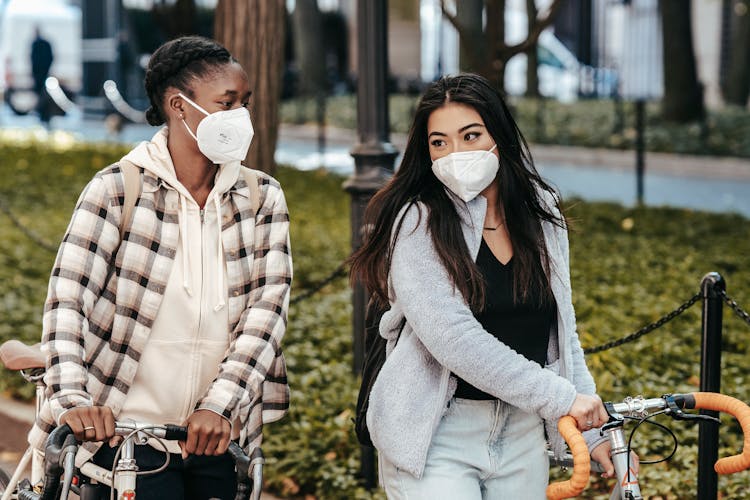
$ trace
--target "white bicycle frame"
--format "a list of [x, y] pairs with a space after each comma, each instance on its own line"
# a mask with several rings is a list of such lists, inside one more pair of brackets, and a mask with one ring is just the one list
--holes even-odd
[[[11, 500], [11, 496], [21, 478], [31, 463], [31, 469], [30, 480], [32, 484], [37, 484], [42, 481], [44, 473], [44, 456], [42, 452], [29, 446], [25, 451], [11, 477], [7, 488], [0, 500]], [[38, 415], [42, 405], [46, 400], [45, 391], [45, 387], [42, 380], [44, 374], [33, 374], [22, 372], [22, 374], [26, 380], [35, 384], [35, 416]]]
[[[113, 472], [88, 461], [79, 468], [81, 474], [96, 482], [114, 489], [121, 500], [133, 500], [135, 496], [138, 468], [134, 455], [135, 444], [143, 445], [152, 437], [159, 439], [174, 439], [176, 426], [166, 426], [132, 422], [116, 422], [116, 432], [126, 438], [120, 447], [119, 458]], [[19, 371], [25, 379], [36, 385], [35, 415], [39, 415], [46, 398], [45, 393], [43, 360], [40, 360], [37, 348], [33, 346], [25, 346], [16, 341], [8, 341], [17, 344], [1, 352], [3, 363], [10, 369]], [[14, 471], [0, 500], [15, 500], [19, 483], [31, 464], [30, 480], [32, 487], [42, 484], [45, 474], [44, 453], [29, 446], [24, 453]], [[244, 491], [254, 500], [259, 500], [262, 486], [264, 458], [260, 449], [256, 449], [250, 458], [235, 444], [231, 442], [229, 452], [238, 468], [242, 468], [241, 472], [253, 481], [252, 491]], [[75, 469], [75, 455], [66, 448], [63, 453], [65, 457], [63, 486], [61, 498], [66, 498]], [[22, 355], [13, 359], [18, 346], [22, 346], [21, 351]], [[238, 493], [241, 480], [238, 476]], [[243, 488], [249, 486], [243, 482]]]

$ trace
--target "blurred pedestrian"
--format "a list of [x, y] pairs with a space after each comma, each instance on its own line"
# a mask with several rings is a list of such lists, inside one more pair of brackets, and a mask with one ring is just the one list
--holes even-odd
[[34, 85], [34, 91], [37, 96], [37, 101], [36, 110], [42, 123], [48, 126], [51, 116], [51, 108], [48, 95], [45, 87], [45, 83], [50, 74], [50, 69], [54, 60], [52, 45], [48, 40], [42, 37], [39, 27], [36, 27], [34, 31], [34, 38], [31, 45], [31, 66]]

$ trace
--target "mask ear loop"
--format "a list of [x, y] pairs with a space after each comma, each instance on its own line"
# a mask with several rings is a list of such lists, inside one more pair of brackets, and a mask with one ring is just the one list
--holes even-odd
[[[204, 109], [196, 103], [180, 92], [178, 95], [195, 108], [207, 116], [211, 115]], [[187, 124], [184, 118], [184, 115], [181, 115], [181, 119], [190, 136], [197, 141], [197, 136], [195, 135]]]
[[180, 93], [177, 94], [184, 99], [190, 104], [198, 110], [205, 114], [207, 116], [211, 114], [208, 112], [196, 103], [180, 92]]
[[197, 137], [192, 131], [186, 122], [183, 116], [181, 119], [181, 120], [189, 134], [197, 143]]

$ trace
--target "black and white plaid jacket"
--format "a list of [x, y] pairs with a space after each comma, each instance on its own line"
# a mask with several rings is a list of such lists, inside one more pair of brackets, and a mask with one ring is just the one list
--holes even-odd
[[[150, 172], [144, 169], [142, 191], [132, 214], [132, 223], [121, 241], [119, 232], [124, 198], [123, 177], [116, 163], [97, 173], [81, 194], [58, 252], [50, 280], [43, 320], [43, 347], [47, 355], [47, 401], [29, 435], [30, 443], [40, 449], [63, 411], [80, 405], [103, 405], [111, 408], [116, 417], [124, 402], [161, 303], [179, 239], [177, 193]], [[221, 234], [227, 271], [230, 348], [216, 378], [194, 409], [209, 409], [241, 424], [240, 444], [247, 449], [259, 445], [262, 439], [262, 424], [281, 418], [288, 409], [290, 396], [280, 343], [286, 329], [292, 270], [289, 236], [289, 217], [283, 192], [276, 179], [258, 172], [260, 207], [254, 214], [249, 197], [251, 192], [242, 174], [221, 200]], [[86, 450], [93, 455], [97, 446], [86, 442]], [[156, 383], [176, 383], [167, 379]]]

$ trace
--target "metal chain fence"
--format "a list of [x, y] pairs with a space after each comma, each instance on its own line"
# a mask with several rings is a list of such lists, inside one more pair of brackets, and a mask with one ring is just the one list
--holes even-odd
[[317, 282], [311, 287], [297, 295], [290, 300], [290, 305], [300, 302], [310, 297], [338, 278], [346, 275], [346, 262], [342, 262], [336, 269], [325, 278]]
[[[4, 213], [16, 228], [20, 230], [25, 236], [40, 247], [52, 253], [57, 253], [59, 248], [45, 241], [28, 228], [23, 223], [9, 208], [1, 198], [0, 201], [0, 212]], [[325, 278], [315, 283], [313, 286], [297, 295], [290, 300], [290, 304], [295, 304], [310, 297], [335, 280], [346, 275], [346, 262], [342, 262], [336, 269]]]
[[737, 316], [750, 326], [750, 315], [739, 306], [735, 300], [728, 296], [725, 290], [720, 290], [719, 293], [723, 299], [726, 304], [734, 311]]
[[[643, 336], [659, 328], [684, 312], [702, 298], [702, 293], [698, 292], [677, 308], [664, 316], [655, 322], [647, 325], [634, 333], [620, 339], [595, 347], [584, 349], [584, 354], [592, 354], [600, 352], [634, 341]], [[728, 306], [734, 311], [737, 316], [750, 326], [750, 314], [742, 309], [724, 290], [719, 290], [718, 292]]]
[[[584, 349], [584, 354], [595, 354], [634, 341], [645, 335], [654, 331], [683, 313], [702, 298], [702, 292], [698, 292], [684, 303], [658, 320], [645, 326], [634, 333], [613, 341], [595, 347]], [[9, 208], [1, 198], [0, 200], [0, 211], [6, 215], [13, 224], [28, 238], [42, 248], [53, 253], [57, 252], [58, 248], [45, 241], [24, 225], [21, 221]], [[298, 303], [310, 297], [337, 279], [346, 276], [346, 262], [343, 262], [327, 276], [290, 300], [290, 305]], [[750, 326], [750, 314], [741, 308], [736, 301], [729, 296], [724, 289], [717, 291], [724, 301], [737, 316]]]
[[13, 225], [17, 227], [25, 236], [42, 248], [53, 253], [57, 252], [57, 247], [43, 240], [30, 229], [25, 226], [18, 217], [17, 218], [2, 199], [0, 199], [0, 210], [9, 218]]
[[701, 299], [702, 293], [698, 292], [676, 309], [660, 318], [659, 320], [647, 325], [630, 335], [602, 345], [586, 349], [584, 349], [584, 354], [590, 354], [597, 353], [634, 341], [643, 336], [659, 328], [680, 315]]

